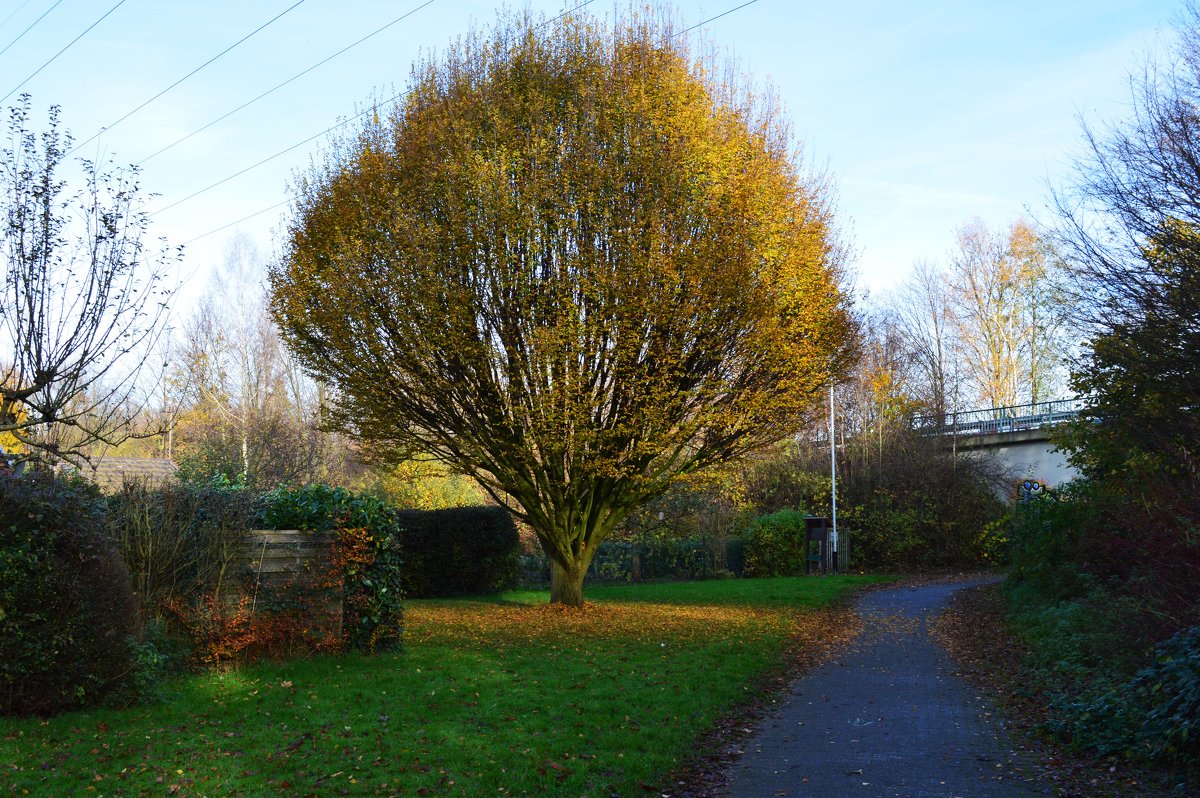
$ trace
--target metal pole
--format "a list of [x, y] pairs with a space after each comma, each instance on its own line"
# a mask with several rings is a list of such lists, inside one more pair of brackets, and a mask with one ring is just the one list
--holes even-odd
[[830, 391], [830, 414], [829, 421], [831, 468], [831, 499], [832, 521], [831, 540], [833, 573], [838, 573], [838, 541], [837, 518], [836, 479], [836, 451], [834, 425], [834, 390], [831, 384]]

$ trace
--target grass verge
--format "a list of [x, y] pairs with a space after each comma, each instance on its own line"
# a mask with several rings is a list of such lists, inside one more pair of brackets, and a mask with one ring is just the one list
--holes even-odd
[[982, 690], [998, 705], [1018, 745], [1027, 750], [1041, 769], [1040, 781], [1051, 786], [1059, 798], [1161, 798], [1187, 794], [1173, 787], [1167, 773], [1144, 770], [1116, 756], [1102, 756], [1078, 750], [1042, 731], [1051, 718], [1046, 699], [1047, 674], [1029, 644], [1019, 635], [1017, 626], [1009, 619], [1009, 611], [1002, 588], [996, 585], [959, 590], [951, 599], [948, 608], [932, 625], [933, 636], [952, 656], [962, 676]]
[[647, 794], [694, 755], [698, 740], [748, 695], [763, 674], [777, 668], [801, 618], [879, 577], [737, 580], [589, 589], [590, 604], [583, 612], [548, 606], [545, 593], [509, 593], [493, 599], [410, 602], [406, 615], [405, 650], [401, 655], [313, 659], [190, 677], [172, 685], [170, 700], [148, 707], [71, 713], [48, 720], [0, 718], [0, 793], [19, 795], [237, 795], [602, 796]]

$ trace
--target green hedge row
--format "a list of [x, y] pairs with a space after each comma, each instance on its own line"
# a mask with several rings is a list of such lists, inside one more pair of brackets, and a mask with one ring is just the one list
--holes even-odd
[[490, 593], [514, 586], [518, 578], [520, 544], [519, 535], [511, 516], [505, 508], [476, 506], [425, 511], [413, 510], [396, 511], [406, 565], [402, 573], [402, 585], [407, 596], [421, 598]]
[[[707, 579], [722, 575], [741, 575], [743, 567], [745, 542], [735, 537], [725, 541], [725, 567], [721, 568], [712, 546], [707, 541], [693, 540], [671, 540], [636, 542], [608, 540], [600, 544], [585, 576], [585, 584], [618, 584], [645, 581]], [[549, 584], [549, 564], [545, 554], [538, 553], [520, 557], [520, 583], [530, 587], [543, 587]]]

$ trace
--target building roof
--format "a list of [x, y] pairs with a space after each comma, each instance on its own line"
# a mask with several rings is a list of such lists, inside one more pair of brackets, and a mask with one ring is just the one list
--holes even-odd
[[81, 470], [82, 476], [96, 483], [104, 492], [113, 492], [119, 490], [126, 481], [143, 482], [150, 486], [158, 486], [174, 478], [178, 472], [178, 468], [170, 459], [162, 458], [119, 457], [104, 457]]

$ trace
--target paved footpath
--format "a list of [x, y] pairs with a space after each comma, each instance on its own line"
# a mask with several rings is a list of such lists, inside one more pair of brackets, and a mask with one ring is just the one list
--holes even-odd
[[949, 657], [927, 635], [927, 622], [941, 611], [952, 592], [981, 583], [976, 580], [883, 590], [864, 595], [857, 606], [867, 626], [862, 636], [839, 658], [797, 680], [775, 713], [765, 719], [746, 743], [744, 756], [732, 768], [728, 795], [734, 798], [801, 798], [888, 798], [959, 797], [1012, 798], [1052, 794], [1050, 789], [1024, 780], [1032, 770], [1015, 750], [985, 701], [954, 673]]

